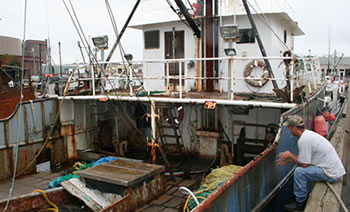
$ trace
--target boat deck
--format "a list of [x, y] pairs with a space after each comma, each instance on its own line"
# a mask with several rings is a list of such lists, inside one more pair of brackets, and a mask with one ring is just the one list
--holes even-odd
[[[16, 177], [14, 188], [12, 193], [12, 197], [14, 197], [30, 193], [37, 189], [39, 189], [44, 190], [49, 188], [49, 182], [56, 179], [58, 177], [64, 175], [64, 171], [54, 172], [56, 173], [46, 172], [41, 172], [34, 174], [17, 178]], [[7, 181], [0, 182], [0, 200], [3, 200], [8, 198], [10, 190], [12, 184], [12, 180], [5, 180]]]
[[175, 212], [179, 211], [181, 204], [186, 200], [187, 196], [177, 189], [183, 185], [191, 190], [198, 188], [202, 175], [200, 174], [196, 174], [191, 177], [191, 179], [186, 179], [178, 177], [174, 179], [167, 178], [166, 183], [166, 192], [157, 198], [144, 205], [144, 206], [137, 209], [136, 212]]
[[[179, 191], [179, 187], [184, 186], [192, 190], [197, 189], [202, 179], [205, 175], [205, 170], [209, 167], [213, 160], [203, 160], [199, 163], [196, 159], [191, 162], [186, 162], [184, 167], [191, 167], [191, 171], [195, 171], [199, 172], [195, 174], [178, 176], [171, 177], [167, 175], [165, 177], [165, 192], [156, 198], [150, 201], [139, 208], [135, 211], [155, 212], [159, 211], [166, 212], [178, 211], [188, 196]], [[43, 190], [49, 189], [49, 182], [56, 179], [57, 177], [65, 175], [65, 170], [52, 173], [49, 169], [35, 174], [16, 178], [14, 188], [12, 195], [12, 199], [20, 196], [24, 197], [38, 189]], [[93, 211], [86, 206], [83, 202], [69, 195], [70, 201], [58, 206], [61, 211]], [[0, 202], [4, 202], [7, 200], [12, 183], [11, 180], [0, 182]], [[42, 201], [46, 202], [42, 197]]]

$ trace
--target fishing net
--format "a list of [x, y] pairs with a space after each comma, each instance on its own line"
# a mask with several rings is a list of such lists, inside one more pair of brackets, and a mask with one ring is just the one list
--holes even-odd
[[[240, 166], [233, 165], [229, 165], [227, 166], [223, 166], [223, 167], [212, 170], [210, 174], [206, 176], [199, 189], [195, 192], [194, 193], [199, 202], [201, 202], [207, 198], [216, 188], [220, 186], [227, 180], [235, 175], [242, 167]], [[190, 211], [196, 207], [197, 205], [191, 195], [189, 195], [186, 201], [183, 212], [184, 211]]]

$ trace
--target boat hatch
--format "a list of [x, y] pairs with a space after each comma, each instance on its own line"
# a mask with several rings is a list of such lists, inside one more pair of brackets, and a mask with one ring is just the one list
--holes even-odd
[[79, 172], [79, 174], [84, 180], [87, 187], [99, 190], [103, 192], [113, 193], [121, 195], [123, 198], [119, 200], [111, 206], [114, 209], [122, 209], [119, 211], [127, 211], [134, 210], [154, 198], [165, 192], [165, 185], [164, 174], [165, 170], [164, 166], [149, 164], [138, 162], [118, 159], [113, 161], [90, 168]]

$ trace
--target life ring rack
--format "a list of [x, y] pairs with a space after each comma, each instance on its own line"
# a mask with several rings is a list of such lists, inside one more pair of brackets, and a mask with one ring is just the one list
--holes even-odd
[[[265, 63], [262, 61], [253, 60], [246, 65], [244, 71], [244, 76], [245, 80], [250, 86], [257, 87], [262, 87], [269, 81], [270, 75], [270, 74]], [[259, 78], [253, 78], [251, 77], [251, 73], [256, 67], [260, 67], [263, 71], [263, 75]]]

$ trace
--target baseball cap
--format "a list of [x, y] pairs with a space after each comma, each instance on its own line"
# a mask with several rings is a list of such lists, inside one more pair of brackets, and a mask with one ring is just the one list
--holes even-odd
[[292, 126], [300, 127], [304, 126], [304, 122], [302, 117], [298, 115], [291, 115], [293, 116], [289, 116], [287, 120], [283, 125], [285, 126], [289, 126], [294, 127]]

